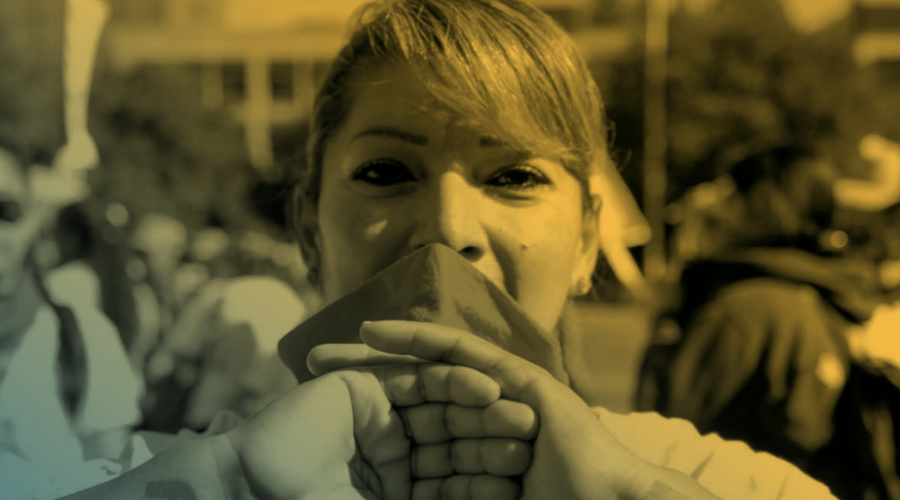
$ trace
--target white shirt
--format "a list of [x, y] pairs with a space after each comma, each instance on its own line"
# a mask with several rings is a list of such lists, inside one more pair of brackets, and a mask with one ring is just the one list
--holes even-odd
[[54, 498], [110, 479], [119, 469], [118, 464], [107, 460], [84, 461], [82, 440], [100, 432], [132, 426], [140, 420], [139, 401], [142, 390], [115, 329], [110, 320], [95, 308], [78, 306], [72, 308], [84, 341], [86, 368], [85, 385], [81, 407], [71, 420], [60, 397], [57, 359], [59, 347], [59, 320], [51, 306], [42, 304], [36, 314], [35, 319], [11, 358], [5, 374], [0, 382], [0, 493], [0, 497], [31, 499]]
[[607, 429], [625, 446], [642, 459], [655, 465], [676, 470], [692, 477], [713, 494], [725, 500], [766, 500], [787, 499], [836, 500], [827, 487], [811, 478], [791, 464], [765, 452], [756, 452], [742, 441], [728, 441], [715, 434], [701, 435], [691, 423], [685, 420], [665, 417], [653, 412], [631, 413], [624, 416], [595, 406], [594, 411]]

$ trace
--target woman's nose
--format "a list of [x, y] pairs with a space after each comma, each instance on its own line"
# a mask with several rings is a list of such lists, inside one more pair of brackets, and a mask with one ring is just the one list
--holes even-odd
[[455, 173], [447, 173], [436, 179], [434, 185], [422, 192], [419, 203], [414, 209], [419, 211], [416, 228], [411, 241], [414, 250], [435, 242], [448, 246], [472, 262], [478, 261], [485, 253], [487, 248], [487, 238], [479, 216], [479, 200], [481, 193], [477, 187], [470, 184], [465, 178]]

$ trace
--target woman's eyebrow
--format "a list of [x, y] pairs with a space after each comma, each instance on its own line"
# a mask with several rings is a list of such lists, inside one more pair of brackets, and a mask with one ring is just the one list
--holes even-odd
[[481, 147], [495, 147], [506, 146], [507, 143], [495, 136], [486, 135], [480, 137], [479, 143]]
[[428, 138], [425, 136], [405, 131], [394, 127], [386, 126], [377, 126], [364, 130], [352, 137], [352, 141], [361, 137], [368, 136], [381, 136], [393, 138], [419, 146], [423, 146], [428, 144]]

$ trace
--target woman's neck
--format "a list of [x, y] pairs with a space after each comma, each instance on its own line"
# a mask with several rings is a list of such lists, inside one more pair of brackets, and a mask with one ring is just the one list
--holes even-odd
[[0, 297], [0, 349], [6, 348], [8, 343], [16, 343], [21, 335], [33, 322], [37, 311], [40, 305], [44, 301], [37, 282], [37, 278], [31, 273], [26, 273], [23, 277], [21, 282], [14, 292], [8, 296]]

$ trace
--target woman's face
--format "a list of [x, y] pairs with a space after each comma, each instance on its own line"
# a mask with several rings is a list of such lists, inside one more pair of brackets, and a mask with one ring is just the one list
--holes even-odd
[[445, 244], [458, 252], [476, 268], [513, 297], [548, 332], [556, 326], [571, 288], [593, 272], [598, 249], [593, 216], [584, 216], [581, 185], [559, 162], [515, 151], [467, 126], [461, 119], [437, 105], [405, 68], [385, 67], [372, 73], [360, 86], [347, 119], [326, 146], [323, 165], [317, 244], [322, 258], [322, 282], [326, 301], [330, 302], [350, 292], [379, 271], [418, 248], [431, 243]]
[[0, 147], [0, 299], [9, 296], [17, 289], [23, 275], [26, 257], [39, 228], [38, 218], [32, 206], [28, 187], [21, 168], [16, 159]]

